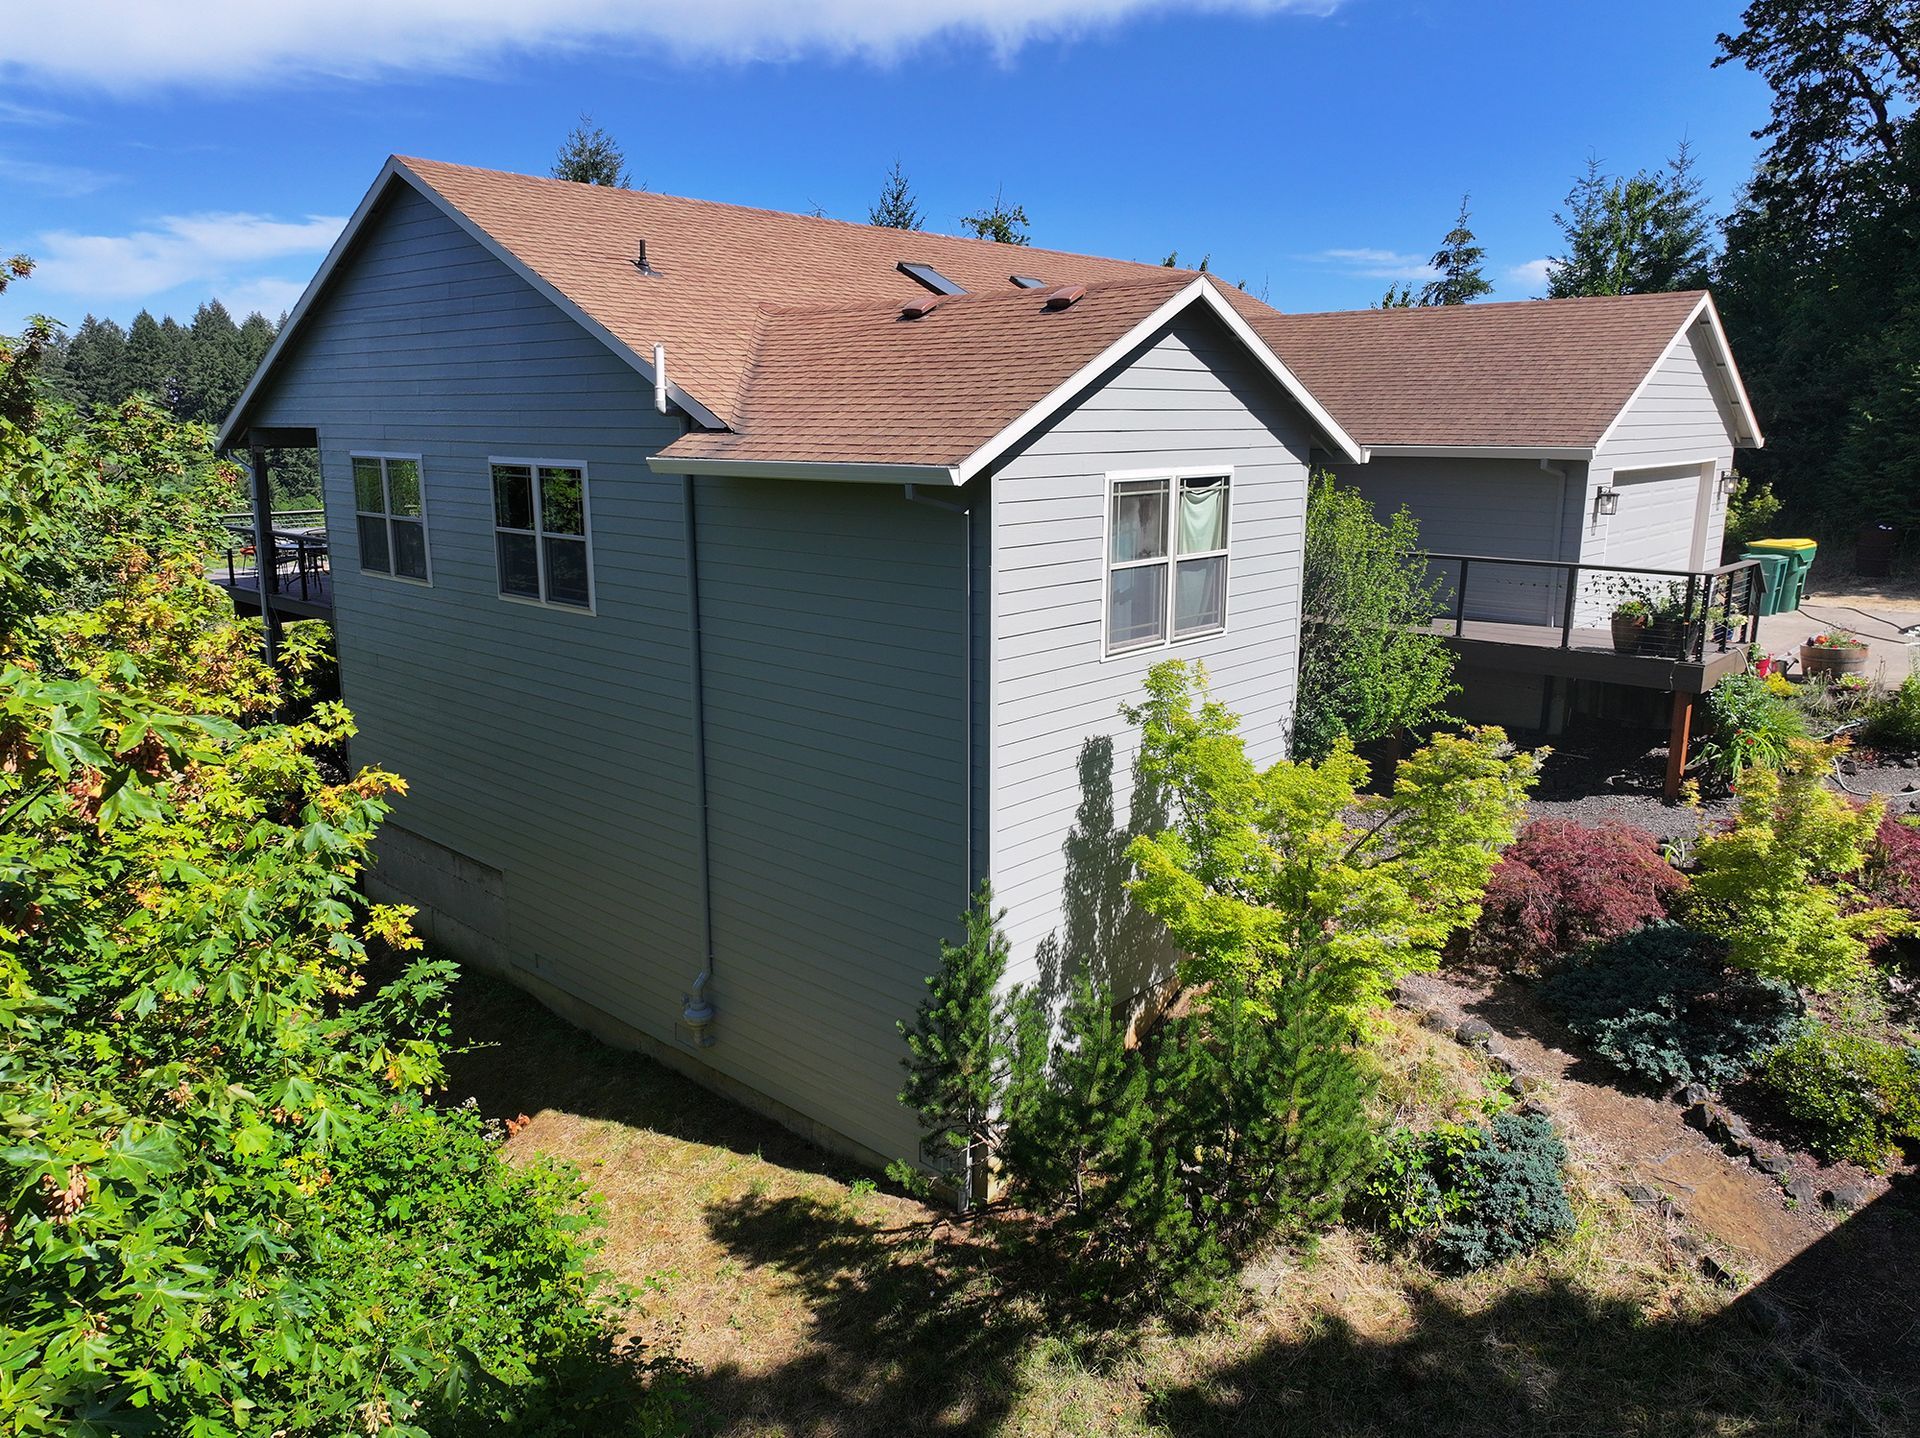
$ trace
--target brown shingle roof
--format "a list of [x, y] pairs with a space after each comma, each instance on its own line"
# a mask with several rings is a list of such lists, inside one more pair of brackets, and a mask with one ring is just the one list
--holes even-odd
[[[400, 156], [397, 162], [629, 348], [645, 357], [656, 342], [668, 345], [668, 370], [673, 381], [730, 425], [738, 418], [763, 306], [842, 306], [870, 300], [901, 304], [930, 292], [896, 267], [902, 260], [928, 263], [970, 292], [1019, 294], [1010, 279], [1015, 272], [1055, 283], [1193, 276], [1191, 272], [986, 241], [882, 228], [651, 193], [577, 184]], [[632, 262], [643, 239], [652, 275], [642, 275]]]
[[1284, 315], [1253, 303], [1241, 307], [1243, 316], [1344, 427], [1364, 445], [1479, 446], [1529, 448], [1586, 448], [1594, 446], [1701, 299], [1702, 292]]
[[1061, 309], [1048, 309], [1049, 290], [1018, 290], [948, 297], [920, 318], [904, 318], [900, 300], [868, 302], [830, 310], [763, 310], [735, 432], [692, 431], [665, 450], [662, 459], [958, 465], [1194, 281], [1188, 274], [1151, 267], [1127, 279], [1086, 283], [1083, 296]]

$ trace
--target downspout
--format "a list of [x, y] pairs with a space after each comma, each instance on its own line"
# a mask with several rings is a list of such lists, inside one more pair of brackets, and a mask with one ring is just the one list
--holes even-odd
[[[704, 716], [704, 666], [699, 597], [698, 531], [694, 476], [682, 475], [684, 546], [687, 580], [687, 629], [690, 675], [691, 741], [696, 785], [695, 808], [700, 899], [700, 948], [703, 965], [683, 999], [681, 1022], [693, 1047], [703, 1048], [713, 1045], [715, 1009], [706, 992], [713, 976], [714, 956], [709, 805]], [[692, 420], [683, 416], [683, 433], [692, 430]], [[663, 362], [655, 373], [664, 373]], [[656, 402], [664, 402], [664, 391]]]

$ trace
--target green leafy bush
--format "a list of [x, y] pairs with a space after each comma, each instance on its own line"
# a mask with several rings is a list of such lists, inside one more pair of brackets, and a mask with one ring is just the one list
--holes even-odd
[[1809, 738], [1802, 711], [1768, 685], [1768, 681], [1750, 672], [1723, 676], [1707, 694], [1703, 705], [1705, 732], [1699, 752], [1710, 774], [1736, 788], [1747, 769], [1779, 770], [1787, 761], [1794, 741]]
[[1846, 1159], [1871, 1168], [1881, 1167], [1892, 1144], [1902, 1138], [1920, 1138], [1920, 1051], [1909, 1045], [1842, 1031], [1827, 1024], [1816, 1024], [1770, 1053], [1759, 1075], [1764, 1090], [1799, 1132], [1810, 1151], [1827, 1161]]
[[1420, 550], [1417, 520], [1404, 507], [1382, 522], [1365, 496], [1323, 474], [1316, 476], [1309, 489], [1301, 604], [1301, 658], [1291, 748], [1294, 758], [1326, 759], [1341, 738], [1359, 744], [1436, 720], [1455, 691], [1450, 650], [1426, 626], [1446, 608], [1440, 596], [1442, 582]]
[[1371, 1175], [1355, 1202], [1356, 1215], [1443, 1272], [1462, 1272], [1497, 1264], [1573, 1231], [1576, 1223], [1564, 1184], [1565, 1148], [1544, 1117], [1504, 1113], [1485, 1125], [1442, 1125], [1427, 1131], [1398, 1130], [1383, 1142]]
[[1869, 843], [1882, 821], [1885, 806], [1879, 800], [1860, 807], [1826, 787], [1824, 780], [1838, 747], [1799, 741], [1780, 772], [1749, 770], [1740, 788], [1737, 817], [1731, 826], [1700, 840], [1692, 882], [1681, 916], [1694, 928], [1725, 943], [1731, 963], [1802, 988], [1831, 989], [1860, 974], [1872, 941], [1911, 931], [1913, 919], [1891, 906], [1860, 906], [1854, 880], [1867, 864]]
[[1666, 1089], [1694, 1082], [1720, 1087], [1742, 1076], [1769, 1051], [1796, 1032], [1803, 1023], [1796, 995], [1788, 985], [1724, 964], [1710, 940], [1675, 924], [1656, 924], [1582, 951], [1540, 985], [1541, 1000], [1600, 1056], [1624, 1072]]
[[1869, 702], [1860, 734], [1864, 742], [1877, 748], [1901, 751], [1920, 751], [1920, 675], [1909, 675], [1895, 690]]

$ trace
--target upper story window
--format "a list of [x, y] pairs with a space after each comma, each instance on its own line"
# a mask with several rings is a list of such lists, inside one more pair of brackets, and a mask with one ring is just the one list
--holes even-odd
[[420, 461], [418, 456], [356, 454], [351, 456], [361, 570], [426, 583], [430, 580]]
[[535, 461], [493, 461], [491, 467], [495, 515], [499, 591], [503, 596], [586, 610], [593, 608], [586, 466]]
[[1217, 472], [1112, 479], [1109, 499], [1106, 652], [1115, 653], [1152, 647], [1223, 630], [1226, 620], [1231, 476]]

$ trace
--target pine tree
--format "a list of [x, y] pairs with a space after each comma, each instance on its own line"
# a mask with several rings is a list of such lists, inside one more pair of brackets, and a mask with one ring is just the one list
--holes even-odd
[[582, 113], [578, 124], [569, 133], [557, 153], [551, 171], [553, 178], [579, 183], [624, 189], [633, 188], [630, 175], [625, 168], [624, 152], [608, 132], [593, 124], [591, 114]]
[[142, 309], [129, 328], [126, 349], [126, 366], [129, 391], [146, 395], [171, 411], [176, 410], [182, 393], [180, 332], [176, 324], [171, 331], [160, 324], [148, 310]]
[[1469, 223], [1469, 196], [1463, 196], [1458, 217], [1429, 263], [1440, 274], [1421, 291], [1420, 300], [1421, 305], [1455, 305], [1464, 304], [1491, 293], [1494, 288], [1481, 271], [1486, 252], [1477, 242]]
[[223, 420], [253, 373], [239, 331], [226, 307], [216, 298], [201, 304], [188, 331], [182, 402], [183, 418], [216, 425]]
[[888, 173], [879, 202], [869, 210], [869, 221], [871, 225], [919, 232], [923, 227], [923, 215], [900, 162], [896, 159]]
[[998, 923], [1004, 915], [993, 910], [990, 886], [983, 881], [964, 920], [964, 938], [960, 944], [941, 943], [938, 970], [926, 979], [929, 992], [912, 1025], [899, 1024], [910, 1053], [903, 1063], [909, 1075], [899, 1100], [915, 1111], [931, 1144], [954, 1150], [960, 1167], [959, 1195], [962, 1209], [966, 1208], [993, 1137], [992, 1126], [1009, 1058], [1000, 991], [1009, 958], [1008, 942]]
[[1030, 245], [1029, 220], [1023, 206], [1004, 202], [1003, 191], [997, 188], [995, 198], [990, 206], [975, 214], [963, 217], [961, 223], [979, 238], [1017, 246]]
[[65, 349], [64, 364], [69, 396], [83, 406], [106, 406], [118, 404], [128, 393], [126, 337], [119, 325], [110, 319], [102, 320], [88, 313]]
[[1566, 252], [1548, 262], [1548, 297], [1659, 293], [1704, 287], [1708, 281], [1711, 223], [1693, 164], [1690, 147], [1683, 143], [1665, 168], [1624, 177], [1605, 175], [1596, 156], [1589, 157], [1587, 168], [1568, 195], [1564, 212], [1553, 216], [1566, 241]]

